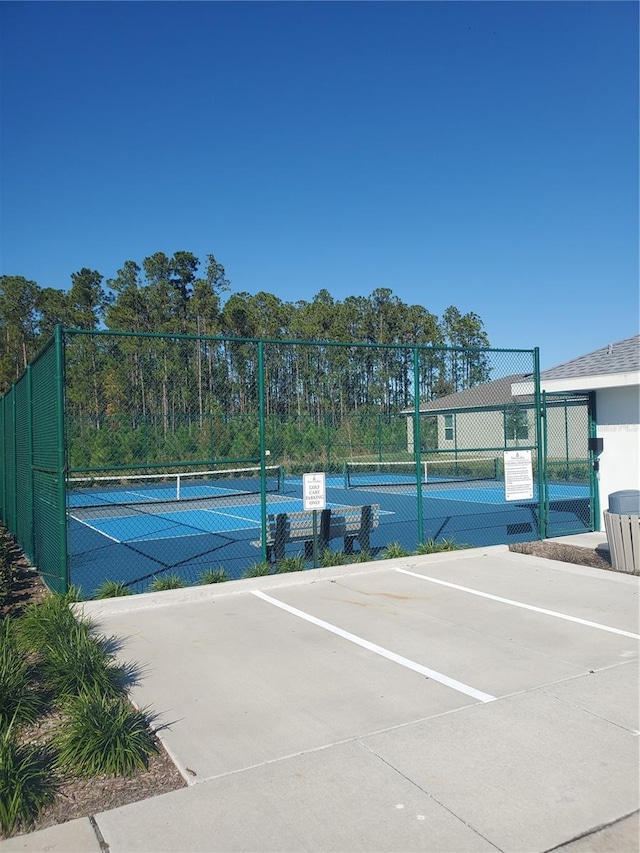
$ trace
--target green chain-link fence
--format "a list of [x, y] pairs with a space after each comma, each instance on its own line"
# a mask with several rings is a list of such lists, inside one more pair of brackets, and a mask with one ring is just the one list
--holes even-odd
[[[2, 401], [3, 456], [1, 501], [3, 520], [53, 588], [65, 589], [70, 582], [90, 596], [107, 580], [124, 583], [133, 591], [144, 591], [153, 583], [175, 576], [189, 584], [215, 575], [233, 577], [415, 552], [432, 541], [475, 546], [536, 539], [551, 529], [567, 532], [594, 524], [590, 484], [583, 476], [589, 424], [575, 415], [574, 401], [543, 402], [540, 392], [537, 350], [444, 350], [425, 346], [271, 341], [61, 330]], [[531, 497], [511, 500], [505, 488], [505, 450], [532, 457], [533, 483]], [[325, 477], [327, 511], [314, 519], [303, 511], [302, 475], [321, 472]], [[549, 451], [559, 440], [560, 426], [564, 429], [562, 458]], [[550, 430], [551, 410], [557, 435]]]

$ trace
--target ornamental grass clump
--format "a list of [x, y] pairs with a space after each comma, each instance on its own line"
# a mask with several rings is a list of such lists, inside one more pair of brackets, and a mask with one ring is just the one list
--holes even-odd
[[18, 644], [13, 620], [7, 616], [0, 620], [0, 734], [4, 733], [11, 725], [16, 729], [35, 723], [43, 711], [46, 703], [45, 693], [39, 683], [37, 667], [32, 658], [24, 654]]
[[88, 634], [92, 626], [88, 620], [76, 617], [71, 609], [70, 604], [73, 599], [68, 596], [53, 594], [38, 603], [28, 605], [18, 623], [18, 641], [24, 650], [35, 654], [45, 653], [47, 649], [59, 644], [65, 644], [70, 633], [74, 626], [81, 625], [83, 630]]
[[415, 551], [416, 555], [426, 555], [435, 553], [455, 551], [469, 547], [465, 545], [460, 545], [451, 540], [444, 539], [437, 543], [433, 538], [429, 538], [425, 543], [420, 543]]
[[394, 559], [401, 558], [411, 555], [407, 550], [397, 542], [392, 542], [386, 546], [381, 555], [383, 559]]
[[178, 575], [165, 575], [155, 579], [149, 586], [149, 591], [161, 591], [177, 589], [186, 587], [185, 581]]
[[105, 581], [95, 592], [94, 598], [98, 600], [131, 595], [132, 593], [131, 589], [123, 582], [109, 581]]
[[42, 809], [53, 802], [56, 792], [55, 776], [52, 772], [52, 754], [49, 749], [32, 744], [23, 744], [18, 741], [13, 725], [9, 725], [0, 735], [0, 829], [3, 835], [7, 836], [21, 828], [28, 829]]
[[98, 691], [109, 697], [121, 696], [126, 693], [126, 677], [124, 669], [113, 662], [113, 658], [108, 649], [108, 640], [94, 636], [88, 631], [85, 623], [75, 622], [70, 628], [64, 642], [57, 638], [55, 642], [47, 645], [42, 651], [43, 657], [43, 669], [46, 678], [54, 690], [59, 702], [63, 704], [84, 691]]
[[58, 763], [61, 768], [82, 777], [102, 775], [113, 776], [130, 776], [137, 770], [147, 768], [150, 754], [159, 752], [156, 739], [151, 727], [157, 717], [144, 709], [135, 709], [122, 697], [106, 696], [94, 691], [85, 691], [66, 704], [66, 721], [56, 734], [55, 741], [58, 751]]
[[305, 559], [301, 554], [293, 557], [285, 557], [277, 563], [276, 571], [278, 574], [302, 571], [305, 569]]
[[273, 574], [272, 567], [268, 562], [254, 564], [245, 571], [242, 576], [244, 578], [252, 578], [265, 576]]
[[227, 582], [230, 578], [225, 569], [221, 567], [218, 569], [208, 569], [202, 572], [200, 576], [199, 584], [204, 585]]

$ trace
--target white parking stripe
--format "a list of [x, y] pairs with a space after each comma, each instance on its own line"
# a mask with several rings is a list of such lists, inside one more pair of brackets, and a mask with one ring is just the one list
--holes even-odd
[[327, 622], [282, 602], [260, 591], [252, 591], [253, 595], [290, 613], [380, 656], [451, 688], [459, 692], [485, 703], [493, 701], [496, 697], [478, 690], [434, 670], [430, 669], [380, 646], [341, 629]]
[[429, 582], [498, 602], [572, 622], [634, 639], [640, 640], [640, 635], [627, 631], [554, 611], [498, 596], [421, 574], [396, 567], [395, 571], [407, 575]]

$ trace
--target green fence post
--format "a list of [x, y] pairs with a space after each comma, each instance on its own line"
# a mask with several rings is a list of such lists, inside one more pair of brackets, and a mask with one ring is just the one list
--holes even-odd
[[418, 543], [422, 544], [424, 541], [424, 530], [423, 507], [422, 482], [421, 446], [420, 423], [420, 385], [419, 362], [419, 349], [415, 345], [414, 350], [414, 450], [416, 473], [417, 497], [418, 529]]
[[257, 348], [258, 400], [260, 463], [260, 475], [261, 481], [260, 494], [261, 516], [261, 547], [262, 561], [267, 562], [267, 508], [266, 485], [266, 464], [265, 460], [266, 452], [265, 421], [264, 365], [263, 341], [258, 341]]
[[543, 404], [541, 396], [540, 377], [539, 349], [537, 346], [534, 350], [534, 395], [536, 414], [537, 454], [538, 482], [538, 537], [545, 540], [547, 527], [546, 502], [547, 483], [545, 438], [546, 430], [542, 420], [545, 415], [542, 410]]
[[[595, 454], [590, 450], [588, 455], [589, 461], [589, 483], [591, 500], [590, 501], [590, 524], [592, 531], [600, 530], [600, 511], [599, 478], [597, 468], [599, 463]], [[596, 400], [595, 392], [591, 391], [588, 396], [588, 430], [589, 438], [593, 438], [597, 437], [597, 423]]]
[[66, 454], [64, 414], [65, 355], [64, 348], [64, 335], [62, 326], [56, 325], [54, 334], [55, 342], [56, 422], [57, 454], [57, 480], [58, 512], [60, 579], [64, 593], [68, 592], [70, 583], [68, 559], [66, 517]]
[[26, 407], [27, 419], [27, 446], [28, 468], [28, 501], [29, 523], [29, 541], [24, 547], [32, 563], [35, 561], [35, 534], [34, 481], [33, 432], [33, 421], [32, 400], [33, 396], [32, 379], [32, 373], [31, 364], [26, 367], [26, 391], [27, 403]]

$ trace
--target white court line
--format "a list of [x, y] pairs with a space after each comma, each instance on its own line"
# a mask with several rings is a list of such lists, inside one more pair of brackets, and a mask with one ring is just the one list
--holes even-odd
[[491, 600], [572, 622], [630, 638], [640, 640], [640, 635], [591, 621], [572, 616], [555, 611], [530, 605], [484, 592], [403, 569], [397, 567], [394, 571], [426, 581], [468, 593]]
[[260, 591], [252, 591], [253, 595], [290, 613], [378, 655], [473, 698], [485, 703], [494, 701], [496, 697], [478, 690], [465, 684], [415, 662], [348, 632], [278, 600]]
[[93, 526], [86, 521], [77, 517], [70, 513], [70, 517], [80, 523], [86, 526], [90, 529], [94, 531], [119, 544], [122, 544], [122, 541], [111, 536], [105, 533], [98, 528]]

